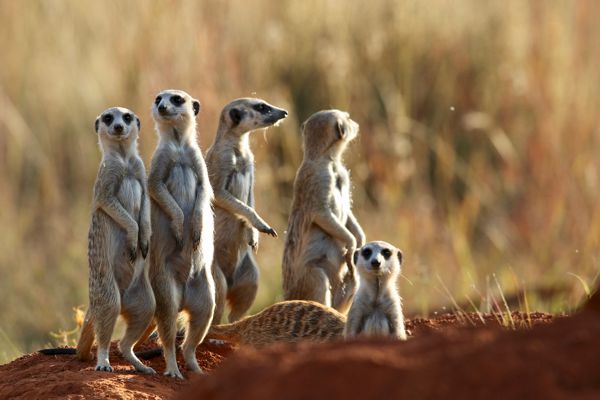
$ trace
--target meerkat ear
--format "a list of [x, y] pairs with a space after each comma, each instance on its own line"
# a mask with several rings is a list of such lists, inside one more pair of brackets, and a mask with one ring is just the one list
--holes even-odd
[[229, 115], [232, 121], [233, 125], [233, 127], [237, 126], [239, 124], [243, 117], [243, 111], [236, 108], [234, 108], [230, 110]]
[[198, 115], [199, 112], [201, 107], [200, 102], [196, 100], [193, 100], [192, 104], [194, 112], [194, 115]]
[[95, 132], [98, 133], [99, 125], [100, 121], [100, 117], [97, 117], [95, 121]]
[[400, 264], [402, 264], [403, 260], [403, 255], [402, 251], [398, 249], [397, 252], [397, 256]]
[[358, 260], [359, 252], [359, 251], [360, 250], [355, 250], [353, 255], [353, 259], [355, 266]]
[[346, 135], [346, 127], [344, 123], [338, 120], [336, 123], [336, 131], [338, 139], [343, 139]]
[[138, 132], [141, 128], [141, 124], [140, 120], [136, 115], [135, 119], [136, 117], [136, 122], [138, 130]]

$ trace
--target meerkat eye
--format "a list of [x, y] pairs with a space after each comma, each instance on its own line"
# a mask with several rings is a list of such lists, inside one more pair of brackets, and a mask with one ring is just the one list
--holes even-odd
[[114, 118], [111, 114], [105, 114], [102, 118], [103, 123], [107, 125], [107, 126], [109, 125], [113, 122]]
[[383, 249], [381, 253], [382, 253], [383, 256], [386, 260], [390, 258], [392, 253], [389, 249]]
[[185, 103], [185, 99], [182, 97], [178, 95], [175, 95], [170, 98], [171, 103], [172, 103], [177, 106], [179, 106]]
[[254, 110], [255, 110], [263, 114], [264, 114], [270, 111], [270, 107], [263, 103], [261, 103], [253, 106]]
[[162, 100], [160, 96], [159, 96], [157, 97], [156, 97], [155, 101], [155, 105], [157, 105], [158, 106], [161, 101]]
[[362, 250], [362, 255], [365, 259], [369, 259], [372, 254], [372, 250], [370, 248], [366, 248]]
[[132, 118], [133, 119], [131, 114], [124, 114], [123, 118], [124, 122], [128, 125], [132, 122]]

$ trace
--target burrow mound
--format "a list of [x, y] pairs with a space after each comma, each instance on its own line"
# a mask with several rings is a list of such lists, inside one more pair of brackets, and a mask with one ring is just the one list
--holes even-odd
[[557, 318], [550, 324], [536, 324], [549, 321], [548, 316], [543, 314], [533, 315], [532, 328], [513, 331], [499, 328], [497, 324], [488, 323], [484, 326], [472, 327], [451, 323], [455, 316], [442, 317], [411, 327], [417, 334], [406, 342], [379, 340], [344, 342], [321, 344], [278, 345], [262, 351], [242, 349], [229, 359], [212, 375], [195, 381], [177, 399], [261, 399], [284, 398], [288, 400], [301, 399], [370, 399], [397, 398], [430, 399], [466, 398], [485, 399], [528, 398], [533, 399], [600, 398], [600, 372], [598, 368], [600, 355], [600, 314], [589, 310], [568, 318]]

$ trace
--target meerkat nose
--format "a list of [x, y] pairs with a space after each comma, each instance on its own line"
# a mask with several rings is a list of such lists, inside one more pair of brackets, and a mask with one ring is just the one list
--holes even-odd
[[162, 113], [166, 112], [167, 108], [166, 106], [161, 104], [162, 105], [159, 105], [158, 110], [161, 114]]
[[282, 110], [282, 114], [283, 114], [285, 118], [288, 114], [287, 110]]
[[381, 264], [379, 260], [375, 259], [374, 258], [371, 262], [371, 265], [375, 268], [379, 268], [380, 264]]
[[115, 132], [122, 133], [123, 131], [123, 126], [119, 124], [115, 124], [113, 128]]

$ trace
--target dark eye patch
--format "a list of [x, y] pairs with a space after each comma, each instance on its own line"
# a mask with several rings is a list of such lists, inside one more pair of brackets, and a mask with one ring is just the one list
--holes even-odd
[[105, 125], [110, 126], [111, 123], [113, 122], [114, 118], [111, 114], [106, 114], [102, 116], [102, 121]]
[[156, 97], [155, 101], [155, 105], [157, 105], [158, 106], [162, 99], [161, 96], [157, 96], [159, 97]]
[[381, 252], [383, 256], [386, 260], [390, 258], [392, 253], [389, 249], [383, 249]]
[[176, 106], [179, 106], [185, 103], [185, 99], [182, 97], [178, 95], [175, 95], [170, 98], [170, 102]]
[[265, 114], [272, 110], [271, 109], [267, 104], [261, 103], [253, 106], [253, 109], [263, 114]]
[[132, 122], [133, 118], [131, 114], [127, 113], [128, 114], [124, 114], [123, 117], [124, 122], [128, 125]]
[[372, 254], [372, 250], [370, 248], [366, 248], [362, 250], [362, 255], [365, 259], [369, 259], [370, 258]]

